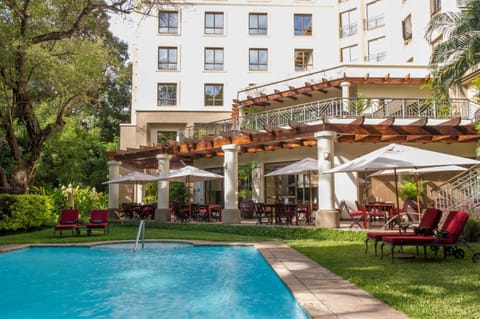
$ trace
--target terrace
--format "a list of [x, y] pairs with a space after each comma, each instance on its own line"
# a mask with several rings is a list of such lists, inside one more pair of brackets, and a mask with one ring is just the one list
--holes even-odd
[[362, 117], [368, 122], [374, 124], [386, 119], [394, 119], [398, 123], [408, 123], [423, 117], [433, 123], [439, 123], [454, 119], [461, 119], [462, 124], [472, 123], [480, 119], [480, 106], [469, 99], [454, 99], [439, 101], [429, 99], [409, 98], [343, 98], [339, 97], [305, 103], [286, 107], [263, 111], [245, 110], [241, 116], [220, 121], [197, 124], [193, 127], [187, 127], [180, 135], [180, 141], [190, 138], [202, 139], [207, 136], [223, 135], [234, 133], [240, 133], [244, 130], [253, 130], [260, 131], [268, 127], [289, 127], [291, 121], [308, 125], [323, 123], [352, 123], [355, 119]]

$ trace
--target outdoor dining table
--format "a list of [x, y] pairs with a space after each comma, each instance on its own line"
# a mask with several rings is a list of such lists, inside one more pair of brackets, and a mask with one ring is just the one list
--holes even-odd
[[198, 204], [198, 209], [207, 213], [206, 220], [206, 221], [210, 222], [214, 219], [221, 221], [222, 210], [222, 206], [218, 204]]
[[308, 208], [304, 205], [293, 204], [287, 203], [288, 204], [282, 203], [278, 203], [274, 204], [264, 204], [265, 209], [272, 211], [274, 223], [279, 225], [282, 224], [292, 225], [293, 216], [295, 219], [295, 225], [299, 225], [300, 217], [308, 223], [312, 222], [311, 221], [311, 214]]
[[391, 202], [370, 202], [365, 204], [365, 209], [366, 213], [365, 217], [367, 220], [369, 225], [371, 224], [372, 220], [373, 219], [377, 217], [382, 218], [385, 224], [389, 218], [390, 212], [393, 208], [393, 203]]
[[301, 204], [297, 204], [296, 211], [296, 225], [298, 225], [302, 222], [304, 222], [306, 224], [310, 224], [312, 221], [312, 214], [308, 205]]

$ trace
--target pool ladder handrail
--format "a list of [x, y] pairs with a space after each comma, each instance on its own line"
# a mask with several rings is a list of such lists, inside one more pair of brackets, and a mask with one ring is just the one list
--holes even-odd
[[141, 237], [142, 243], [142, 249], [144, 248], [145, 232], [145, 220], [142, 219], [140, 222], [138, 230], [135, 244], [133, 249], [134, 253], [137, 250], [140, 238], [140, 235], [142, 235], [142, 239]]

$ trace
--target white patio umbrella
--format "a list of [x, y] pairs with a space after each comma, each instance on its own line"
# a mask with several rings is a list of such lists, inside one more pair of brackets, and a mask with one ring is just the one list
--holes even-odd
[[480, 161], [433, 151], [421, 149], [414, 147], [396, 144], [391, 144], [386, 146], [326, 171], [324, 173], [356, 172], [363, 171], [372, 171], [388, 169], [393, 169], [395, 180], [396, 205], [399, 209], [397, 174], [398, 169], [419, 168], [454, 165], [475, 165], [480, 164]]
[[[220, 179], [224, 176], [217, 174], [188, 165], [180, 169], [170, 171], [168, 174], [155, 177], [155, 180], [160, 181], [173, 181], [182, 182], [188, 185], [193, 182], [197, 182], [211, 180]], [[189, 195], [189, 209], [191, 213], [191, 199]]]
[[102, 184], [135, 184], [135, 189], [138, 184], [144, 184], [157, 181], [156, 180], [156, 176], [151, 175], [135, 171], [134, 171], [122, 176], [121, 176], [105, 182]]
[[103, 184], [123, 183], [124, 184], [136, 184], [152, 182], [156, 181], [157, 176], [155, 176], [139, 172], [133, 171], [135, 172], [128, 173], [127, 175], [121, 176], [105, 182]]
[[[417, 196], [416, 201], [417, 199], [417, 210], [418, 218], [420, 219], [421, 212], [420, 203], [420, 195], [418, 191], [419, 187], [419, 176], [424, 174], [440, 172], [459, 171], [466, 171], [467, 168], [456, 165], [449, 165], [447, 166], [441, 166], [418, 168], [409, 168], [399, 169], [395, 172], [400, 175], [414, 175], [416, 184]], [[369, 175], [369, 177], [375, 177], [389, 175], [394, 175], [394, 170], [390, 169], [386, 170], [381, 170]]]
[[266, 176], [294, 175], [301, 175], [308, 174], [309, 182], [309, 190], [310, 194], [309, 199], [310, 212], [311, 214], [313, 209], [312, 196], [312, 185], [311, 176], [312, 172], [318, 172], [318, 160], [311, 158], [305, 158], [301, 160], [296, 162], [295, 162], [273, 171], [265, 175]]

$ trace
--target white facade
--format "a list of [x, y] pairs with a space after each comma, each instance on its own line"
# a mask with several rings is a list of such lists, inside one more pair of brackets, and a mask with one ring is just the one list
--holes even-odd
[[[196, 123], [204, 123], [229, 118], [233, 100], [239, 98], [238, 92], [252, 85], [273, 82], [303, 74], [336, 68], [341, 65], [390, 66], [427, 66], [432, 46], [424, 38], [425, 29], [435, 4], [449, 5], [448, 9], [455, 9], [454, 1], [378, 0], [374, 1], [360, 0], [253, 0], [207, 1], [195, 0], [190, 2], [174, 1], [158, 10], [152, 10], [150, 17], [136, 15], [136, 34], [133, 52], [133, 79], [131, 124], [124, 124], [121, 128], [121, 148], [156, 144], [157, 131], [177, 132]], [[208, 106], [205, 95], [206, 85], [213, 84], [218, 89], [223, 87], [223, 96], [214, 96], [214, 106]], [[309, 24], [306, 34], [295, 35], [294, 21], [303, 21]], [[266, 58], [258, 63], [252, 61], [249, 55], [261, 55], [266, 53]], [[158, 92], [158, 84], [169, 92], [166, 97]], [[215, 60], [207, 58], [212, 51], [218, 56]], [[160, 21], [159, 16], [174, 18]], [[160, 50], [163, 58], [161, 67], [159, 61]], [[251, 70], [256, 67], [265, 70]]]

